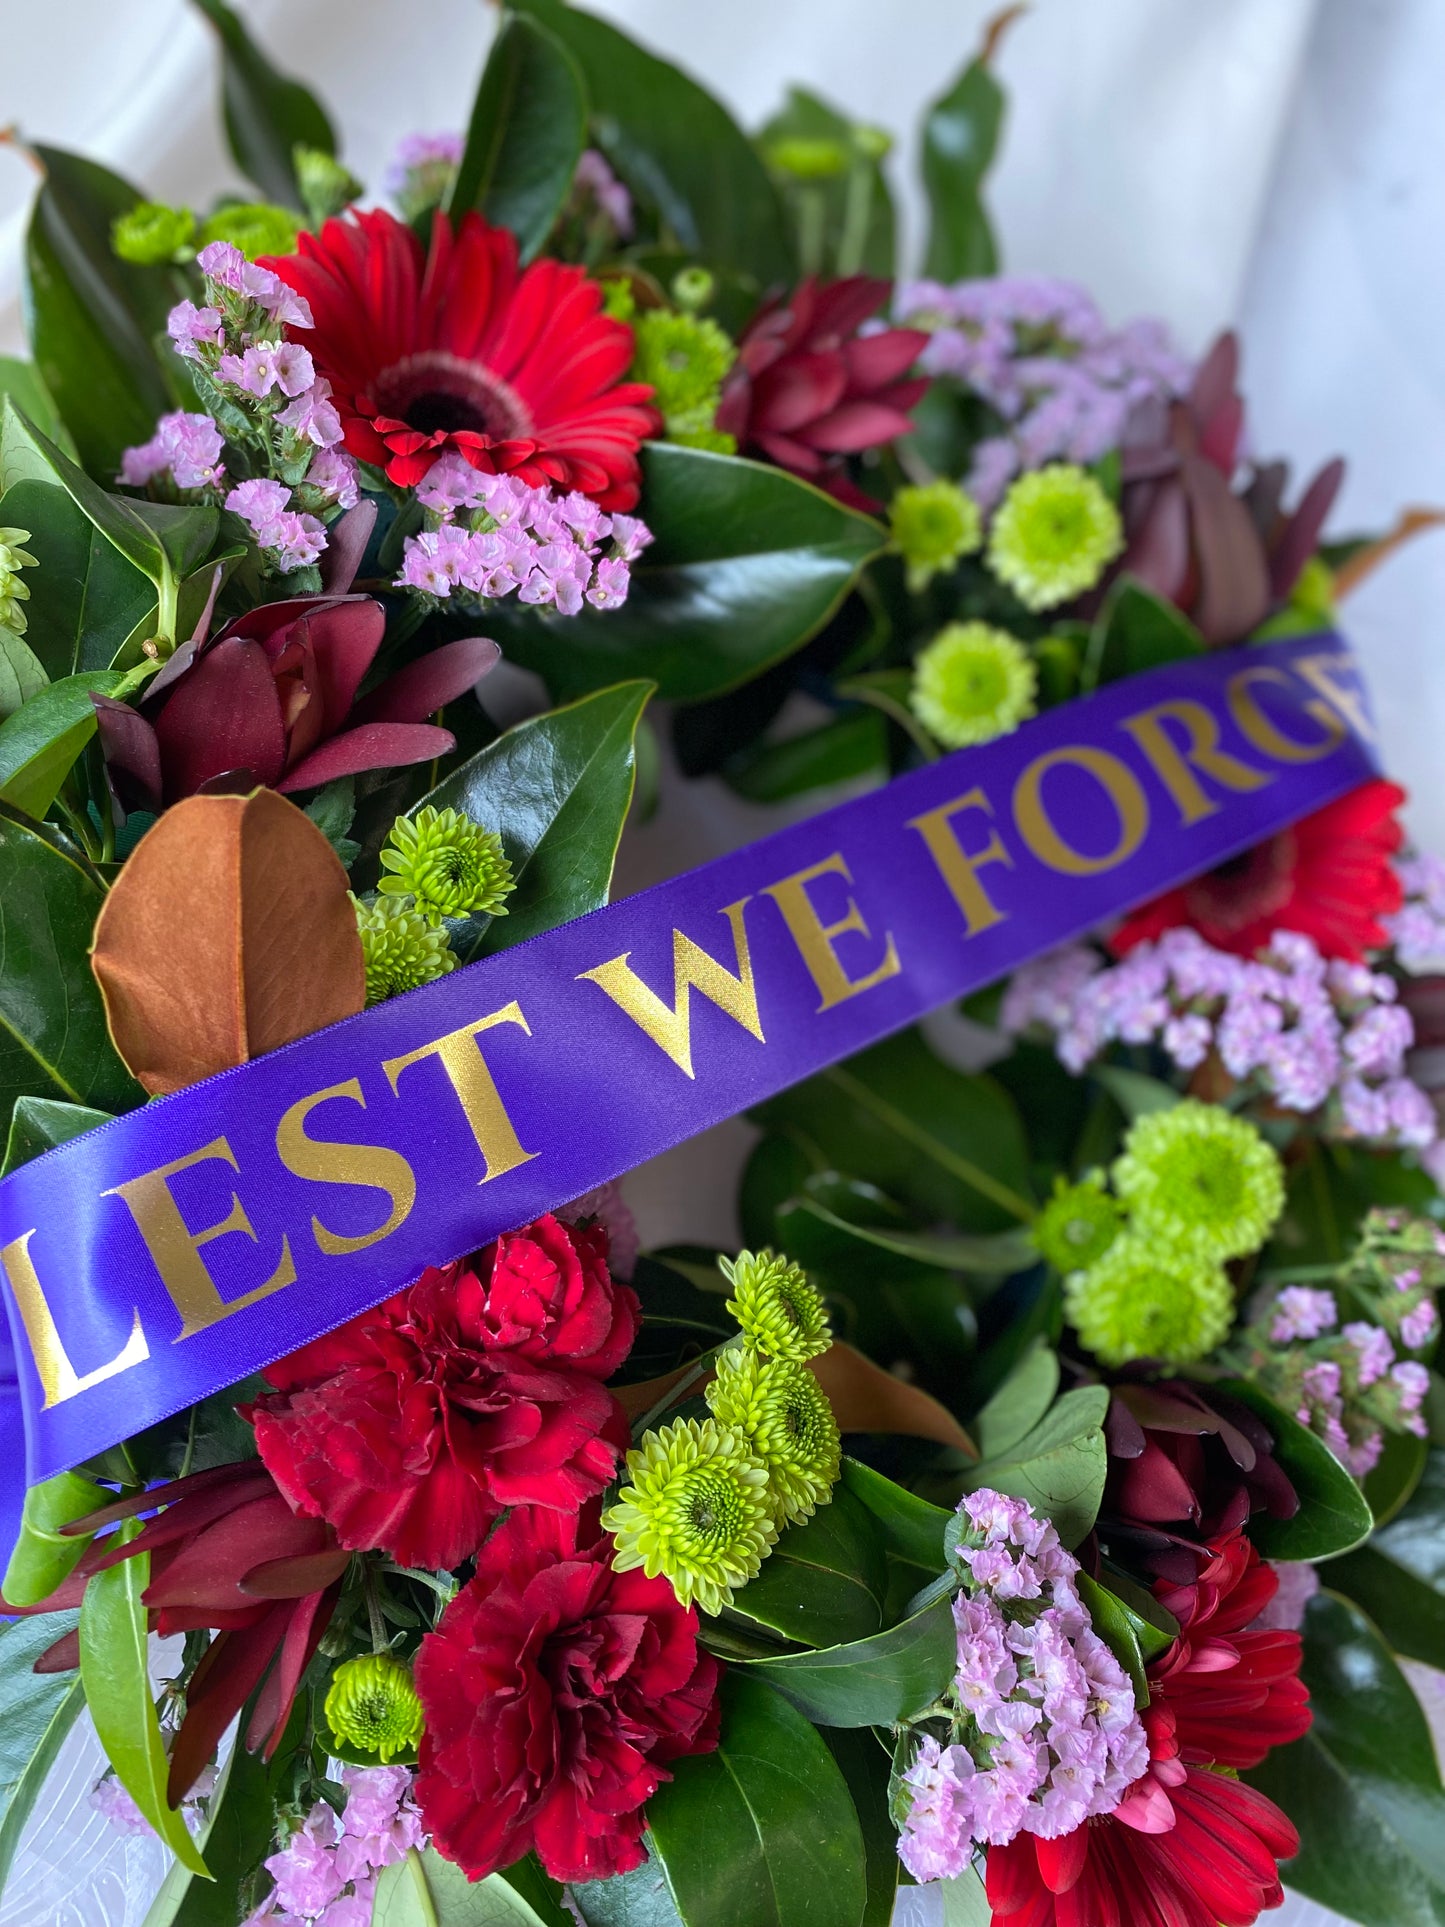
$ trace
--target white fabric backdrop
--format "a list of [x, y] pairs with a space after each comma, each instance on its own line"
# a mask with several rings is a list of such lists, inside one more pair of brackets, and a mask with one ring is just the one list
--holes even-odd
[[[1076, 275], [1115, 318], [1158, 312], [1193, 350], [1229, 321], [1243, 329], [1254, 447], [1293, 455], [1302, 474], [1338, 450], [1351, 462], [1335, 529], [1382, 528], [1404, 503], [1445, 501], [1445, 259], [1439, 246], [1445, 155], [1438, 77], [1445, 71], [1445, 8], [1436, 0], [1038, 0], [1011, 32], [998, 64], [1014, 105], [993, 199], [1010, 268]], [[200, 203], [234, 181], [218, 140], [213, 42], [183, 0], [64, 0], [63, 6], [7, 10], [0, 118], [36, 139], [89, 152], [163, 197]], [[919, 113], [976, 42], [988, 6], [977, 0], [592, 0], [597, 9], [706, 78], [750, 124], [763, 118], [795, 77], [900, 137], [894, 168], [911, 237], [919, 230], [910, 133]], [[347, 161], [374, 182], [401, 133], [462, 125], [493, 19], [477, 0], [238, 0], [241, 10], [282, 65], [313, 77], [339, 120]], [[1411, 548], [1349, 605], [1349, 629], [1367, 661], [1393, 772], [1412, 789], [1411, 822], [1420, 841], [1445, 852], [1445, 788], [1437, 746], [1445, 723], [1445, 535]], [[651, 1239], [729, 1232], [726, 1182], [747, 1137], [738, 1125], [655, 1164], [631, 1188]], [[662, 819], [635, 842], [623, 880], [631, 886], [757, 833], [759, 818], [705, 786], [669, 794]], [[0, 1927], [131, 1922], [145, 1857], [121, 1849], [80, 1912], [33, 1866], [8, 1896]], [[0, 350], [21, 345], [17, 261], [30, 176], [18, 154], [0, 151]], [[80, 1846], [85, 1766], [76, 1758], [47, 1824]], [[1280, 1927], [1325, 1927], [1332, 1915], [1291, 1900]]]

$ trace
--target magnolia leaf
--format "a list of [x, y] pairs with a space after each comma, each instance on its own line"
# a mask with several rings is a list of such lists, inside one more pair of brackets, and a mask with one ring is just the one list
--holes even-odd
[[937, 1598], [913, 1616], [870, 1637], [809, 1652], [734, 1663], [751, 1674], [762, 1677], [817, 1726], [890, 1726], [919, 1712], [945, 1693], [957, 1667], [957, 1638], [950, 1597]]
[[888, 1557], [916, 1567], [929, 1577], [939, 1575], [947, 1565], [945, 1534], [953, 1515], [912, 1493], [869, 1466], [845, 1456], [841, 1470], [841, 1483], [872, 1513], [882, 1526]]
[[278, 72], [255, 44], [237, 13], [223, 0], [195, 0], [216, 29], [223, 47], [223, 106], [228, 140], [234, 161], [271, 201], [299, 208], [303, 205], [296, 178], [294, 150], [299, 144], [332, 155], [335, 151], [335, 135], [325, 110], [305, 86]]
[[411, 1848], [403, 1859], [382, 1870], [377, 1886], [371, 1927], [549, 1927], [568, 1918], [555, 1902], [552, 1911], [539, 1912], [504, 1873], [497, 1872], [473, 1883], [462, 1869], [430, 1847]]
[[890, 1757], [870, 1730], [858, 1728], [824, 1728], [823, 1737], [848, 1786], [863, 1837], [866, 1860], [867, 1897], [859, 1927], [890, 1927], [902, 1870], [897, 1850], [898, 1834], [889, 1812]]
[[1351, 593], [1397, 550], [1417, 535], [1445, 523], [1445, 509], [1433, 507], [1412, 507], [1401, 511], [1392, 527], [1382, 536], [1356, 544], [1334, 572], [1332, 588], [1335, 600], [1341, 600]]
[[926, 1439], [977, 1457], [971, 1438], [954, 1416], [937, 1400], [919, 1387], [892, 1375], [850, 1345], [836, 1340], [829, 1350], [808, 1362], [831, 1402], [841, 1432], [889, 1433]]
[[21, 1164], [110, 1119], [111, 1113], [52, 1099], [21, 1097], [15, 1101], [9, 1133], [0, 1167], [0, 1176], [4, 1176]]
[[[210, 1876], [179, 1811], [169, 1805], [166, 1795], [168, 1761], [159, 1726], [148, 1669], [147, 1612], [141, 1596], [149, 1580], [150, 1554], [140, 1552], [89, 1578], [80, 1612], [80, 1670], [86, 1702], [110, 1764], [148, 1821], [181, 1863], [205, 1878]], [[142, 1530], [137, 1520], [121, 1525], [116, 1538], [122, 1543]]]
[[173, 1091], [360, 1011], [366, 1002], [362, 953], [345, 872], [322, 831], [294, 804], [264, 788], [248, 796], [194, 796], [172, 807], [143, 837], [112, 888], [97, 924], [92, 960], [115, 1044], [144, 1087], [154, 1095]]
[[1252, 1383], [1243, 1379], [1223, 1381], [1219, 1388], [1260, 1417], [1273, 1437], [1275, 1458], [1299, 1495], [1299, 1510], [1289, 1519], [1273, 1519], [1261, 1514], [1250, 1521], [1250, 1536], [1263, 1556], [1273, 1560], [1323, 1560], [1350, 1551], [1368, 1538], [1374, 1521], [1362, 1490], [1320, 1437], [1274, 1403]]
[[870, 1511], [840, 1485], [810, 1519], [786, 1528], [756, 1576], [735, 1595], [732, 1609], [802, 1645], [824, 1647], [868, 1636], [883, 1629], [888, 1580], [884, 1544]]
[[34, 1661], [76, 1624], [74, 1612], [32, 1616], [0, 1625], [0, 1892], [4, 1887], [17, 1846], [38, 1795], [85, 1700], [81, 1679], [73, 1673], [35, 1674]]

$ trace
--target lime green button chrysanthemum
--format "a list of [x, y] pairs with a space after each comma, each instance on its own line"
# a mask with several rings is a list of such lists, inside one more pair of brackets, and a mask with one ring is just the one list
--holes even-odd
[[628, 1482], [603, 1516], [603, 1527], [614, 1536], [613, 1568], [622, 1572], [641, 1566], [649, 1577], [666, 1576], [680, 1602], [714, 1614], [730, 1603], [733, 1592], [753, 1578], [777, 1537], [766, 1470], [739, 1433], [709, 1420], [681, 1420], [648, 1434], [627, 1457]]
[[1055, 1180], [1054, 1192], [1035, 1220], [1032, 1232], [1034, 1243], [1047, 1261], [1065, 1275], [1094, 1264], [1108, 1250], [1122, 1229], [1122, 1213], [1119, 1205], [1098, 1179], [1090, 1178], [1072, 1186], [1060, 1178]]
[[0, 627], [7, 628], [16, 636], [23, 636], [27, 628], [27, 616], [22, 604], [30, 598], [30, 588], [20, 579], [19, 569], [36, 566], [36, 557], [20, 545], [31, 539], [29, 530], [0, 526]]
[[1189, 1100], [1171, 1108], [1146, 1114], [1132, 1124], [1112, 1173], [1116, 1190], [1129, 1208], [1140, 1231], [1211, 1259], [1222, 1260], [1255, 1251], [1263, 1245], [1282, 1212], [1285, 1194], [1282, 1166], [1276, 1153], [1252, 1124], [1215, 1106]]
[[718, 1267], [733, 1288], [727, 1306], [753, 1347], [771, 1356], [801, 1363], [827, 1350], [833, 1340], [824, 1303], [800, 1267], [766, 1249], [756, 1253], [741, 1251], [735, 1260], [719, 1258]]
[[402, 1756], [414, 1759], [424, 1723], [423, 1710], [409, 1666], [389, 1654], [363, 1656], [342, 1663], [335, 1672], [324, 1702], [325, 1719], [336, 1739], [359, 1753], [375, 1755], [384, 1765]]
[[914, 712], [938, 741], [951, 749], [982, 743], [1010, 732], [1034, 713], [1038, 672], [1026, 650], [1013, 636], [982, 622], [971, 621], [947, 625], [916, 658], [910, 702]]
[[838, 1427], [830, 1403], [814, 1375], [803, 1365], [781, 1358], [765, 1359], [753, 1350], [723, 1351], [717, 1359], [716, 1376], [707, 1391], [707, 1401], [718, 1421], [740, 1433], [767, 1470], [769, 1490], [778, 1523], [805, 1519], [820, 1505], [828, 1503], [839, 1472], [841, 1447]]
[[1042, 610], [1061, 604], [1091, 588], [1124, 545], [1120, 514], [1099, 482], [1085, 470], [1071, 464], [1055, 464], [1022, 476], [1012, 484], [993, 520], [987, 558], [990, 567], [1030, 610]]
[[190, 261], [195, 251], [196, 216], [188, 209], [172, 207], [162, 203], [143, 201], [115, 219], [111, 229], [111, 249], [122, 260], [144, 266]]
[[367, 1002], [369, 1006], [432, 981], [453, 969], [457, 961], [449, 946], [445, 929], [436, 927], [405, 898], [383, 897], [368, 905], [353, 898], [364, 959]]
[[295, 251], [301, 226], [300, 218], [290, 210], [272, 204], [258, 203], [239, 203], [220, 208], [205, 221], [197, 238], [201, 248], [215, 241], [230, 242], [250, 260], [269, 255], [286, 255]]
[[889, 509], [892, 547], [904, 561], [908, 588], [921, 591], [931, 578], [980, 546], [982, 535], [981, 518], [976, 504], [959, 486], [945, 479], [898, 489]]
[[666, 418], [716, 402], [718, 392], [737, 355], [732, 340], [714, 321], [692, 314], [655, 308], [640, 316], [634, 324], [635, 348], [633, 374], [654, 387], [653, 403]]
[[1234, 1296], [1227, 1276], [1217, 1263], [1131, 1231], [1116, 1239], [1096, 1264], [1065, 1279], [1064, 1312], [1085, 1346], [1103, 1364], [1114, 1367], [1145, 1356], [1177, 1364], [1202, 1357], [1225, 1339], [1233, 1322]]
[[498, 833], [476, 824], [453, 809], [427, 806], [411, 817], [399, 817], [393, 825], [379, 859], [385, 872], [377, 888], [385, 896], [411, 896], [419, 913], [434, 925], [444, 917], [463, 917], [474, 914], [505, 915], [504, 900], [516, 885]]

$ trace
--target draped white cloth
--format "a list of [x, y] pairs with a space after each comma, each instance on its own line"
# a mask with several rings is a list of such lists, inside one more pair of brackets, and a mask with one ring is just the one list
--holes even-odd
[[[998, 63], [1014, 105], [992, 196], [1010, 268], [1078, 277], [1116, 321], [1144, 311], [1163, 315], [1192, 350], [1229, 322], [1244, 333], [1252, 444], [1261, 453], [1289, 452], [1302, 476], [1338, 450], [1351, 462], [1335, 530], [1380, 529], [1408, 502], [1445, 502], [1445, 331], [1439, 326], [1445, 271], [1437, 230], [1445, 189], [1445, 124], [1437, 102], [1445, 58], [1445, 7], [1431, 0], [1038, 0], [1010, 32]], [[198, 204], [235, 183], [219, 141], [213, 40], [184, 0], [65, 0], [62, 6], [8, 9], [0, 74], [0, 125], [17, 123], [28, 137], [92, 154], [163, 197]], [[750, 125], [769, 113], [794, 78], [899, 136], [894, 163], [910, 242], [920, 233], [912, 135], [921, 106], [943, 87], [979, 37], [986, 0], [592, 0], [597, 9], [706, 78]], [[310, 77], [334, 109], [350, 165], [376, 184], [400, 134], [462, 125], [494, 16], [477, 0], [237, 0], [279, 65]], [[1445, 852], [1445, 793], [1438, 749], [1445, 717], [1445, 534], [1411, 548], [1349, 604], [1348, 626], [1368, 665], [1392, 771], [1413, 790], [1410, 820], [1420, 842]], [[97, 1856], [82, 1784], [99, 1760], [74, 1742], [0, 1915], [0, 1927], [129, 1927], [157, 1861], [132, 1843]], [[656, 1163], [631, 1187], [649, 1238], [731, 1236], [729, 1175], [747, 1138], [740, 1124]], [[763, 818], [704, 785], [668, 794], [661, 820], [635, 841], [623, 877], [632, 886], [759, 833]], [[17, 153], [0, 151], [0, 350], [20, 348], [19, 251], [31, 177]], [[1281, 1927], [1324, 1927], [1334, 1916], [1291, 1898]]]

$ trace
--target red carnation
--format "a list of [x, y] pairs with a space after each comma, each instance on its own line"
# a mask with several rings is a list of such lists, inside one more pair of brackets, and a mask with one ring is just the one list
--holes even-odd
[[889, 327], [861, 338], [858, 329], [883, 304], [891, 284], [861, 274], [825, 284], [810, 276], [787, 298], [766, 303], [744, 330], [716, 417], [717, 427], [734, 436], [742, 452], [757, 454], [823, 487], [850, 504], [871, 511], [878, 507], [848, 481], [844, 458], [912, 431], [910, 413], [927, 386], [926, 378], [901, 380], [929, 340], [925, 331]]
[[1403, 889], [1391, 861], [1405, 835], [1394, 813], [1406, 802], [1405, 792], [1392, 782], [1372, 780], [1208, 873], [1147, 903], [1127, 916], [1109, 941], [1118, 956], [1174, 927], [1191, 926], [1213, 947], [1250, 958], [1265, 948], [1276, 931], [1288, 930], [1310, 937], [1324, 956], [1355, 961], [1388, 940], [1379, 919], [1400, 909]]
[[603, 1383], [631, 1349], [639, 1320], [635, 1293], [609, 1278], [601, 1227], [569, 1227], [547, 1215], [469, 1260], [427, 1270], [412, 1287], [266, 1369], [274, 1390], [249, 1409], [260, 1453], [293, 1507], [331, 1522], [343, 1546], [382, 1549], [404, 1564], [436, 1569], [453, 1567], [475, 1552], [504, 1508], [536, 1505], [573, 1513], [609, 1483], [628, 1438], [625, 1417]]
[[535, 1849], [553, 1879], [581, 1882], [625, 1872], [643, 1863], [643, 1805], [668, 1776], [667, 1763], [716, 1746], [718, 1664], [697, 1646], [697, 1615], [679, 1605], [667, 1580], [611, 1570], [609, 1538], [579, 1547], [576, 1518], [530, 1512], [512, 1514], [479, 1554], [476, 1575], [448, 1606], [438, 1627], [422, 1641], [414, 1673], [426, 1716], [415, 1795], [437, 1848], [475, 1880]]
[[1026, 1834], [987, 1851], [986, 1884], [995, 1927], [1246, 1927], [1283, 1898], [1277, 1863], [1299, 1851], [1298, 1835], [1286, 1816], [1265, 1795], [1208, 1768], [1255, 1766], [1272, 1746], [1298, 1739], [1311, 1723], [1306, 1690], [1298, 1678], [1301, 1645], [1297, 1634], [1245, 1630], [1277, 1591], [1278, 1579], [1238, 1531], [1214, 1543], [1210, 1562], [1193, 1585], [1155, 1590], [1181, 1623], [1181, 1637], [1147, 1668], [1151, 1702], [1143, 1713], [1151, 1764], [1113, 1812], [1053, 1841]]
[[381, 469], [399, 486], [416, 486], [443, 452], [452, 448], [479, 472], [514, 474], [530, 486], [582, 491], [607, 509], [630, 510], [639, 496], [638, 446], [656, 427], [647, 386], [623, 381], [635, 351], [630, 327], [601, 313], [602, 290], [581, 268], [542, 258], [521, 269], [515, 235], [467, 212], [455, 230], [441, 211], [434, 213], [429, 251], [409, 227], [381, 209], [326, 221], [319, 235], [302, 234], [298, 253], [263, 263], [309, 302], [315, 326], [301, 335], [319, 374], [330, 381], [350, 454]]

